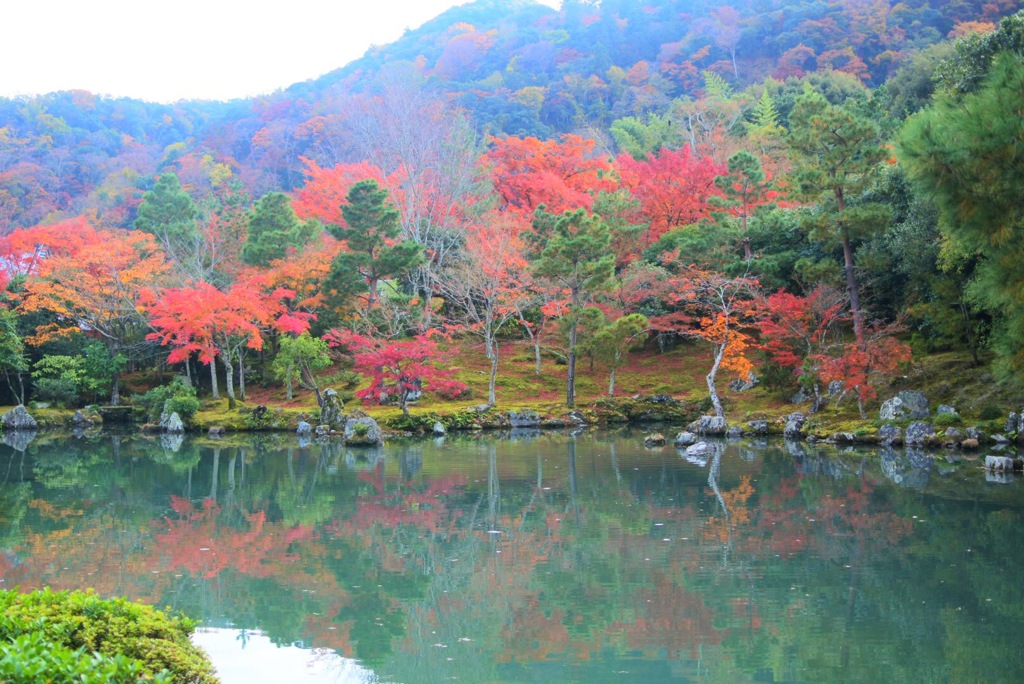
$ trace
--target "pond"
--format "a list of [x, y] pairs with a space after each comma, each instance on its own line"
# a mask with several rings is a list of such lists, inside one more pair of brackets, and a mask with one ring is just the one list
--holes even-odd
[[209, 651], [225, 682], [327, 682], [1018, 682], [1024, 680], [1024, 519], [1024, 489], [1019, 479], [986, 476], [978, 464], [941, 452], [926, 454], [747, 441], [718, 443], [713, 457], [688, 461], [672, 447], [647, 449], [639, 432], [585, 431], [575, 434], [522, 432], [395, 442], [380, 450], [349, 449], [337, 444], [300, 443], [291, 435], [219, 440], [128, 436], [50, 437], [0, 447], [0, 588], [86, 588], [183, 611], [202, 622], [195, 639]]

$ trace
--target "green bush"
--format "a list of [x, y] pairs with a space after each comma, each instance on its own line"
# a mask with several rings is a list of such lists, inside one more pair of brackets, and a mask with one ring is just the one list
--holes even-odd
[[75, 381], [65, 378], [40, 378], [35, 381], [35, 397], [37, 401], [49, 402], [65, 408], [77, 405], [79, 389]]
[[940, 426], [947, 427], [955, 425], [959, 425], [962, 421], [960, 415], [953, 413], [944, 413], [935, 415], [933, 422], [936, 427]]
[[188, 422], [200, 408], [200, 403], [196, 396], [196, 390], [188, 383], [187, 379], [181, 376], [176, 376], [170, 383], [156, 387], [141, 395], [133, 395], [133, 402], [144, 408], [149, 422], [157, 422], [164, 411], [177, 412], [183, 422]]
[[990, 404], [984, 406], [979, 413], [979, 419], [984, 421], [997, 420], [1003, 418], [1004, 414], [1000, 408]]
[[217, 684], [213, 669], [204, 653], [188, 640], [196, 623], [184, 617], [171, 617], [153, 608], [120, 599], [103, 600], [89, 592], [52, 592], [47, 590], [26, 594], [0, 590], [0, 680], [6, 683], [55, 682], [90, 682], [99, 684], [146, 681], [189, 684]]
[[0, 680], [7, 684], [37, 684], [41, 682], [87, 682], [99, 684], [134, 684], [139, 682], [174, 683], [169, 672], [160, 672], [148, 679], [138, 662], [121, 655], [110, 657], [95, 653], [87, 656], [84, 647], [73, 650], [51, 640], [42, 631], [22, 634], [9, 643], [0, 644]]

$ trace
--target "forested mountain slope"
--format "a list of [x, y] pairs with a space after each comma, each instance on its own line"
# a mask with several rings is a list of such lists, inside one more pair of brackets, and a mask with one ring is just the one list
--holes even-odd
[[917, 52], [950, 36], [982, 29], [1022, 6], [1018, 0], [813, 0], [726, 2], [722, 0], [566, 0], [560, 12], [527, 0], [480, 0], [452, 9], [391, 44], [371, 49], [363, 58], [323, 76], [259, 98], [222, 103], [184, 101], [168, 107], [124, 98], [110, 99], [79, 91], [16, 100], [0, 99], [0, 232], [83, 213], [104, 226], [129, 226], [141, 195], [159, 172], [175, 171], [190, 190], [201, 195], [226, 176], [239, 180], [252, 197], [273, 189], [292, 190], [305, 180], [303, 156], [323, 166], [359, 159], [362, 150], [351, 142], [351, 122], [384, 84], [406, 80], [467, 111], [479, 132], [546, 138], [573, 131], [600, 138], [617, 119], [665, 113], [681, 98], [701, 98], [707, 72], [718, 74], [736, 91], [770, 76], [782, 80], [824, 69], [846, 72], [872, 88], [881, 85]]

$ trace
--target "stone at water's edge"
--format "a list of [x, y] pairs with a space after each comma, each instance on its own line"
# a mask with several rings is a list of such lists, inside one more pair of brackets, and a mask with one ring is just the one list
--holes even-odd
[[658, 446], [666, 444], [666, 439], [664, 435], [660, 433], [653, 433], [645, 436], [644, 441], [645, 446]]
[[331, 430], [340, 430], [343, 426], [343, 417], [342, 412], [344, 408], [344, 404], [334, 389], [327, 389], [322, 393], [319, 425], [328, 425]]
[[432, 429], [432, 433], [437, 436], [443, 436], [446, 434], [446, 430], [444, 426], [440, 421], [436, 421]]
[[[373, 418], [367, 417], [361, 417], [359, 418], [351, 418], [346, 421], [344, 432], [344, 438], [345, 444], [350, 445], [383, 446], [384, 442], [383, 434], [378, 424]], [[356, 426], [366, 426], [361, 428]]]
[[541, 421], [539, 414], [535, 411], [529, 409], [520, 411], [512, 411], [508, 412], [507, 417], [512, 428], [535, 428], [539, 426]]
[[737, 426], [734, 426], [727, 429], [725, 436], [730, 439], [737, 439], [743, 436], [743, 429]]
[[296, 434], [302, 436], [309, 436], [313, 433], [313, 429], [310, 423], [304, 421], [300, 421], [296, 430]]
[[1012, 472], [1014, 468], [1014, 463], [1012, 458], [1000, 456], [994, 456], [990, 455], [985, 457], [985, 466], [986, 470], [998, 472]]
[[893, 425], [883, 425], [876, 434], [879, 443], [886, 446], [899, 445], [903, 444], [903, 434], [901, 428]]
[[802, 435], [802, 429], [806, 419], [802, 413], [792, 413], [787, 418], [787, 422], [784, 431], [784, 437], [791, 439], [799, 439]]
[[904, 438], [904, 441], [907, 446], [923, 446], [928, 444], [935, 436], [935, 431], [934, 427], [931, 423], [919, 422], [913, 422], [907, 427]]
[[30, 430], [35, 430], [38, 426], [37, 421], [30, 415], [23, 405], [19, 405], [10, 411], [0, 416], [0, 423], [5, 431]]
[[177, 412], [172, 412], [169, 414], [165, 413], [161, 413], [159, 425], [162, 432], [170, 434], [179, 434], [185, 432], [185, 427], [182, 420]]
[[700, 435], [710, 435], [717, 436], [724, 435], [728, 428], [725, 418], [714, 416], [703, 416], [688, 426], [688, 430], [696, 433]]
[[697, 443], [697, 436], [693, 433], [685, 430], [677, 435], [674, 441], [674, 445], [677, 447], [688, 447]]
[[879, 412], [879, 418], [884, 421], [907, 420], [918, 420], [928, 418], [931, 414], [928, 400], [923, 393], [916, 391], [903, 391], [883, 403]]
[[769, 425], [767, 420], [755, 420], [747, 422], [748, 430], [751, 434], [759, 436], [764, 436], [769, 434]]

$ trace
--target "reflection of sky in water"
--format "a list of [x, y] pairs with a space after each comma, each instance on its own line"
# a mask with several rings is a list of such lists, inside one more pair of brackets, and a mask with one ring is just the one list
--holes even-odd
[[295, 646], [278, 646], [260, 632], [236, 629], [199, 627], [191, 639], [208, 653], [217, 670], [217, 674], [223, 684], [280, 684], [286, 682], [306, 682], [340, 684], [376, 684], [380, 681], [372, 671], [360, 666], [357, 661], [344, 658], [329, 650], [300, 648]]

